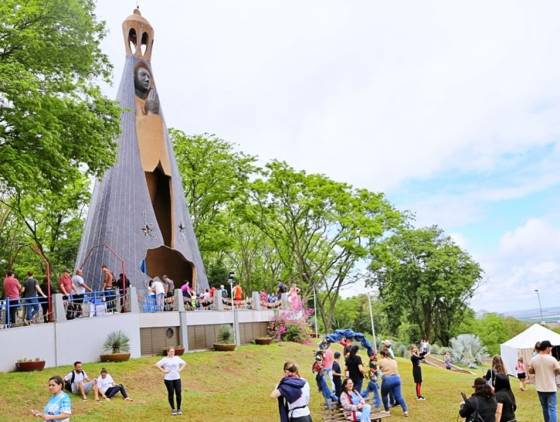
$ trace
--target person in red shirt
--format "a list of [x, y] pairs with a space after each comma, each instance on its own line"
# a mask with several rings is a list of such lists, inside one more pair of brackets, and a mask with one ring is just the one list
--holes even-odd
[[72, 280], [70, 274], [70, 272], [66, 269], [61, 276], [60, 276], [58, 281], [59, 287], [62, 293], [66, 296], [70, 295], [72, 292]]
[[243, 290], [240, 285], [239, 282], [236, 282], [233, 288], [232, 294], [233, 298], [236, 303], [242, 301], [243, 297]]
[[15, 277], [13, 271], [7, 271], [6, 276], [3, 283], [4, 295], [7, 300], [8, 298], [9, 310], [9, 320], [7, 321], [8, 325], [15, 323], [17, 309], [19, 308], [19, 304], [20, 294], [22, 287], [18, 280]]

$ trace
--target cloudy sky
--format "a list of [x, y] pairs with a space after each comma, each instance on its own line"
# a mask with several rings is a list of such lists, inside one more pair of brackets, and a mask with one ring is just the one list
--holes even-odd
[[[295, 167], [385, 193], [398, 208], [414, 211], [418, 225], [439, 224], [476, 258], [485, 269], [485, 279], [472, 303], [475, 309], [499, 311], [534, 308], [538, 305], [533, 289], [540, 289], [543, 306], [555, 306], [560, 293], [560, 25], [560, 3], [551, 1], [408, 1], [273, 0], [174, 1], [139, 0], [142, 12], [156, 29], [152, 66], [167, 124], [190, 133], [212, 132], [264, 160], [283, 159]], [[107, 94], [114, 97], [125, 57], [120, 23], [135, 7], [136, 1], [98, 0], [97, 15], [107, 22], [109, 32], [103, 46], [115, 67], [113, 87], [104, 87]]]

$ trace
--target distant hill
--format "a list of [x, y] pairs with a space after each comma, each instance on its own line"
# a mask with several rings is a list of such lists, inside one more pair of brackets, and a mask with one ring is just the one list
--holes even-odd
[[[510, 316], [516, 318], [520, 320], [532, 322], [541, 322], [541, 317], [540, 312], [538, 308], [534, 309], [522, 310], [517, 311], [505, 312], [501, 314], [505, 316]], [[542, 313], [542, 318], [545, 322], [550, 323], [560, 323], [560, 307], [552, 307], [548, 308], [543, 308]]]

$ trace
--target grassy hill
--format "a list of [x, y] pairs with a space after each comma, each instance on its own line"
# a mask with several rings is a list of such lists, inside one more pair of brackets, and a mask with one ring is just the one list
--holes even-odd
[[[183, 371], [184, 401], [184, 416], [175, 418], [191, 422], [234, 421], [278, 421], [276, 402], [268, 397], [281, 376], [283, 361], [294, 360], [300, 365], [302, 375], [309, 380], [312, 387], [312, 413], [314, 421], [321, 421], [319, 407], [322, 399], [316, 389], [310, 370], [313, 359], [313, 347], [290, 343], [281, 343], [268, 346], [247, 345], [232, 353], [202, 352], [183, 355], [189, 366]], [[117, 382], [125, 384], [134, 402], [126, 402], [117, 397], [110, 402], [97, 403], [91, 398], [84, 402], [77, 396], [73, 397], [73, 421], [162, 421], [170, 418], [165, 389], [160, 372], [153, 366], [159, 357], [148, 357], [121, 364], [104, 364]], [[470, 395], [473, 376], [464, 374], [451, 373], [441, 369], [424, 366], [424, 393], [427, 401], [415, 401], [410, 361], [399, 359], [399, 366], [403, 381], [405, 398], [409, 407], [410, 417], [405, 420], [399, 408], [392, 410], [393, 417], [389, 420], [444, 422], [456, 421], [461, 390]], [[52, 375], [64, 375], [72, 369], [68, 366], [32, 373], [0, 373], [0, 421], [38, 420], [30, 416], [29, 408], [42, 409], [48, 397], [47, 380]], [[516, 381], [512, 379], [519, 408], [517, 415], [520, 422], [530, 422], [542, 420], [537, 397], [533, 389], [523, 393], [519, 392]], [[97, 375], [103, 364], [97, 363], [83, 365], [90, 376]]]

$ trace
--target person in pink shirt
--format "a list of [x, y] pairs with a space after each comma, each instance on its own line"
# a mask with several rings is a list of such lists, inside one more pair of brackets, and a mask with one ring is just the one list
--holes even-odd
[[334, 352], [329, 348], [327, 348], [324, 352], [323, 362], [326, 378], [330, 380], [330, 382], [333, 392], [335, 388], [333, 377]]
[[7, 271], [6, 276], [3, 283], [4, 297], [8, 300], [9, 310], [9, 320], [7, 321], [8, 325], [15, 323], [17, 309], [19, 308], [19, 304], [20, 294], [22, 287], [19, 281], [15, 277], [13, 271]]

